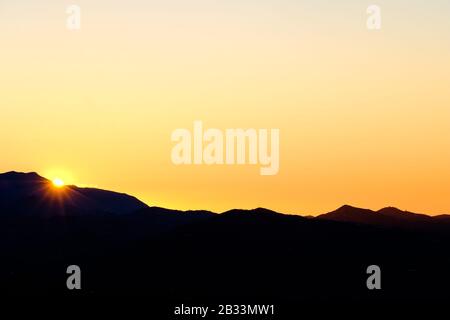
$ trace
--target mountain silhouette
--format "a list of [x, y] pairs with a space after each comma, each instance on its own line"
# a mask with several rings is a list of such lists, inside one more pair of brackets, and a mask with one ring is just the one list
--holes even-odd
[[[143, 296], [165, 303], [176, 301], [189, 301], [196, 304], [236, 301], [240, 303], [283, 303], [296, 305], [305, 301], [326, 302], [416, 300], [448, 300], [450, 257], [447, 250], [450, 245], [450, 216], [444, 215], [433, 217], [403, 211], [390, 207], [375, 211], [346, 206], [318, 217], [287, 215], [263, 208], [250, 210], [234, 209], [220, 214], [199, 210], [180, 211], [148, 206], [130, 195], [97, 189], [68, 186], [56, 189], [50, 181], [34, 173], [9, 172], [0, 175], [0, 281], [3, 295], [69, 296], [78, 295], [101, 296], [108, 295]], [[79, 265], [84, 276], [83, 290], [75, 292], [66, 289], [66, 267], [73, 264]], [[377, 264], [383, 272], [382, 291], [368, 291], [366, 286], [367, 266]]]
[[125, 194], [93, 188], [81, 188], [74, 186], [65, 186], [61, 188], [55, 188], [52, 182], [40, 176], [36, 173], [8, 172], [0, 175], [0, 212], [5, 213], [14, 214], [51, 216], [60, 215], [104, 213], [121, 214], [125, 214], [133, 212], [137, 210], [147, 208], [148, 206], [134, 197]]
[[[149, 206], [132, 196], [122, 193], [93, 188], [82, 188], [72, 185], [56, 188], [51, 181], [42, 177], [35, 172], [23, 173], [11, 171], [0, 175], [0, 212], [12, 214], [37, 215], [52, 217], [60, 215], [107, 214], [129, 214], [140, 215], [151, 214], [154, 223], [162, 226], [168, 223], [177, 224], [191, 220], [200, 220], [213, 216], [213, 212], [203, 210], [191, 211], [173, 210]], [[349, 205], [344, 205], [336, 210], [316, 217], [307, 216], [312, 219], [373, 225], [388, 227], [410, 226], [426, 226], [430, 224], [450, 222], [450, 215], [440, 215], [435, 217], [401, 210], [393, 207], [387, 207], [376, 211], [354, 207]], [[265, 208], [257, 208], [252, 210], [234, 209], [222, 213], [222, 215], [279, 215], [282, 214]]]
[[353, 207], [348, 205], [344, 205], [336, 210], [319, 216], [315, 219], [351, 223], [372, 225], [376, 226], [391, 227], [423, 228], [445, 224], [450, 221], [450, 216], [444, 215], [433, 217], [423, 214], [414, 213], [402, 210], [392, 207], [388, 207], [375, 211], [368, 209], [364, 209]]

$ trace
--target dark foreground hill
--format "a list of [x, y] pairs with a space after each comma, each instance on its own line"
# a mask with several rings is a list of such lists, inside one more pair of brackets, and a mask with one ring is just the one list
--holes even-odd
[[[366, 301], [395, 300], [448, 300], [450, 284], [450, 229], [445, 216], [434, 218], [413, 215], [390, 208], [376, 213], [346, 206], [331, 214], [315, 218], [283, 215], [266, 209], [234, 210], [220, 214], [203, 211], [189, 211], [185, 212], [145, 206], [132, 197], [113, 193], [108, 195], [126, 199], [124, 206], [122, 201], [110, 202], [110, 197], [97, 197], [88, 192], [89, 201], [79, 202], [68, 210], [71, 214], [55, 214], [46, 206], [35, 206], [45, 200], [36, 195], [30, 197], [34, 210], [25, 214], [23, 195], [28, 196], [23, 186], [41, 181], [38, 177], [27, 175], [25, 181], [12, 174], [17, 181], [1, 184], [0, 239], [0, 281], [3, 295], [131, 295], [140, 295], [164, 301], [208, 303], [246, 303]], [[74, 263], [82, 268], [82, 290], [75, 292], [66, 289], [66, 267]], [[382, 271], [382, 291], [369, 291], [366, 286], [366, 267], [374, 264], [380, 266]], [[139, 208], [132, 211], [123, 209], [134, 205]], [[80, 191], [71, 186], [69, 190]], [[22, 209], [15, 209], [13, 203]], [[76, 214], [78, 208], [83, 214]]]

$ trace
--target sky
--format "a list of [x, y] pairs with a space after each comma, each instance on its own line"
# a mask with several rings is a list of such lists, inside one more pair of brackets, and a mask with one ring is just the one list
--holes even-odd
[[[251, 0], [55, 1], [0, 0], [0, 171], [35, 171], [50, 179], [59, 178], [70, 184], [96, 187], [133, 194], [150, 205], [181, 209], [209, 209], [219, 212], [234, 208], [266, 207], [287, 213], [316, 214], [330, 211], [344, 204], [373, 209], [395, 206], [406, 210], [431, 214], [450, 213], [450, 4], [449, 0], [419, 1], [394, 0], [386, 1]], [[280, 130], [280, 170], [276, 176], [260, 176], [259, 166], [249, 165], [174, 165], [171, 160], [171, 133], [178, 128], [192, 129], [195, 120], [201, 120], [205, 128], [276, 128]], [[373, 3], [381, 8], [382, 30], [368, 30], [366, 8]], [[66, 7], [72, 3], [81, 7], [81, 30], [68, 30]]]

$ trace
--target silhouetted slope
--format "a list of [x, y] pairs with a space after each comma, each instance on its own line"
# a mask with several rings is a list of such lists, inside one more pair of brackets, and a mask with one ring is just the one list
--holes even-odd
[[320, 215], [315, 219], [322, 220], [370, 225], [386, 227], [426, 228], [444, 226], [450, 219], [447, 219], [445, 215], [438, 217], [432, 217], [422, 214], [413, 213], [392, 207], [387, 207], [377, 211], [353, 207], [348, 205], [344, 205], [336, 210], [326, 214]]
[[407, 211], [403, 211], [394, 207], [387, 207], [377, 211], [378, 214], [386, 218], [390, 218], [399, 223], [405, 222], [418, 223], [429, 223], [433, 222], [433, 218], [424, 214], [420, 214]]
[[438, 216], [433, 216], [433, 219], [437, 221], [441, 221], [443, 222], [450, 223], [450, 215], [436, 215]]
[[[381, 300], [448, 299], [450, 259], [450, 232], [449, 216], [430, 217], [390, 208], [375, 211], [344, 206], [335, 211], [315, 218], [286, 215], [262, 208], [251, 210], [231, 210], [218, 215], [208, 211], [181, 211], [147, 206], [130, 196], [102, 190], [70, 186], [56, 190], [49, 181], [36, 174], [11, 173], [0, 175], [0, 280], [2, 293], [8, 295], [89, 295], [93, 296], [116, 295], [140, 295], [167, 302], [220, 303], [271, 303], [288, 302], [296, 304], [303, 301], [326, 302], [355, 301], [362, 300], [376, 303]], [[66, 289], [66, 267], [77, 263], [82, 269], [82, 290], [74, 292]], [[373, 264], [379, 265], [382, 270], [382, 291], [368, 291], [365, 282], [367, 278], [366, 267]]]
[[127, 194], [92, 188], [81, 188], [74, 186], [67, 187], [71, 190], [81, 198], [82, 197], [89, 200], [97, 210], [104, 212], [120, 214], [128, 214], [148, 207], [146, 204], [140, 201], [136, 198]]
[[360, 224], [367, 223], [373, 223], [378, 221], [379, 217], [375, 216], [373, 210], [357, 208], [348, 205], [344, 205], [336, 210], [322, 215], [317, 216], [316, 219], [335, 221], [343, 222], [362, 223]]
[[133, 231], [134, 236], [141, 236], [159, 235], [173, 230], [182, 226], [198, 223], [213, 217], [217, 215], [209, 211], [199, 210], [197, 211], [193, 210], [187, 211], [173, 210], [157, 207], [149, 207], [147, 208], [141, 209], [125, 216], [122, 216], [120, 220], [121, 226]]
[[146, 207], [148, 206], [134, 197], [124, 194], [92, 188], [81, 188], [74, 186], [65, 186], [61, 188], [55, 188], [51, 182], [35, 173], [27, 173], [9, 172], [0, 175], [0, 215], [10, 214], [21, 215], [38, 215], [50, 217], [60, 215], [75, 215], [99, 213], [127, 214]]
[[[291, 216], [256, 210], [237, 210], [182, 225], [157, 237], [148, 235], [103, 258], [97, 268], [104, 280], [93, 284], [96, 294], [118, 292], [132, 295], [142, 294], [182, 301], [212, 302], [235, 301], [312, 301], [386, 300], [439, 299], [446, 297], [446, 289], [450, 282], [447, 270], [450, 262], [446, 248], [450, 243], [448, 232], [415, 232], [401, 229], [376, 227]], [[383, 272], [383, 292], [369, 292], [365, 286], [366, 268], [372, 264], [381, 265]], [[108, 282], [109, 277], [114, 277], [115, 282]], [[110, 270], [106, 275], [102, 274], [104, 269]], [[170, 211], [167, 215], [178, 214]]]
[[246, 217], [258, 215], [259, 216], [276, 216], [281, 215], [283, 214], [264, 208], [258, 208], [249, 210], [245, 209], [233, 209], [222, 213], [222, 215], [233, 216], [235, 215], [238, 216]]

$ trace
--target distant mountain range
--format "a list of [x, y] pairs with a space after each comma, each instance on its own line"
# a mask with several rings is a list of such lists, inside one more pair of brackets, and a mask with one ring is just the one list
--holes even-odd
[[[148, 206], [136, 198], [126, 194], [92, 188], [81, 188], [71, 185], [59, 189], [54, 187], [52, 182], [40, 176], [36, 173], [20, 173], [15, 171], [0, 174], [0, 214], [15, 214], [48, 217], [93, 214], [137, 214], [152, 213], [156, 223], [156, 218], [165, 219], [172, 222], [201, 219], [213, 216], [215, 213], [208, 211], [185, 211], [173, 210]], [[450, 215], [430, 216], [401, 210], [393, 207], [389, 207], [376, 211], [344, 205], [336, 210], [316, 217], [308, 217], [313, 219], [387, 227], [398, 227], [417, 228], [440, 224], [445, 225], [450, 224]], [[258, 208], [253, 210], [247, 210], [235, 209], [222, 213], [228, 215], [257, 214], [276, 215], [282, 214], [263, 208]]]
[[[0, 175], [0, 282], [3, 295], [36, 295], [40, 296], [83, 295], [99, 296], [118, 295], [144, 296], [165, 302], [184, 301], [200, 304], [233, 301], [240, 303], [290, 303], [294, 305], [306, 301], [332, 302], [343, 301], [440, 300], [449, 301], [448, 290], [450, 286], [450, 216], [444, 215], [435, 217], [407, 212], [391, 207], [375, 211], [357, 208], [346, 205], [332, 212], [315, 217], [282, 214], [263, 208], [248, 210], [235, 209], [219, 214], [208, 211], [181, 211], [149, 206], [129, 195], [97, 189], [72, 186], [57, 188], [48, 180], [35, 173], [8, 172]], [[83, 289], [78, 292], [68, 291], [65, 285], [67, 265], [79, 264], [83, 275]], [[366, 267], [373, 264], [379, 265], [383, 271], [382, 282], [383, 291], [378, 292], [368, 291], [365, 282], [367, 278]]]
[[429, 226], [433, 226], [447, 224], [450, 222], [450, 215], [429, 216], [424, 214], [419, 214], [401, 210], [394, 207], [388, 207], [375, 211], [367, 209], [356, 208], [348, 205], [344, 205], [336, 210], [319, 216], [315, 219], [327, 220], [332, 221], [353, 223], [387, 227], [400, 227], [417, 228]]

